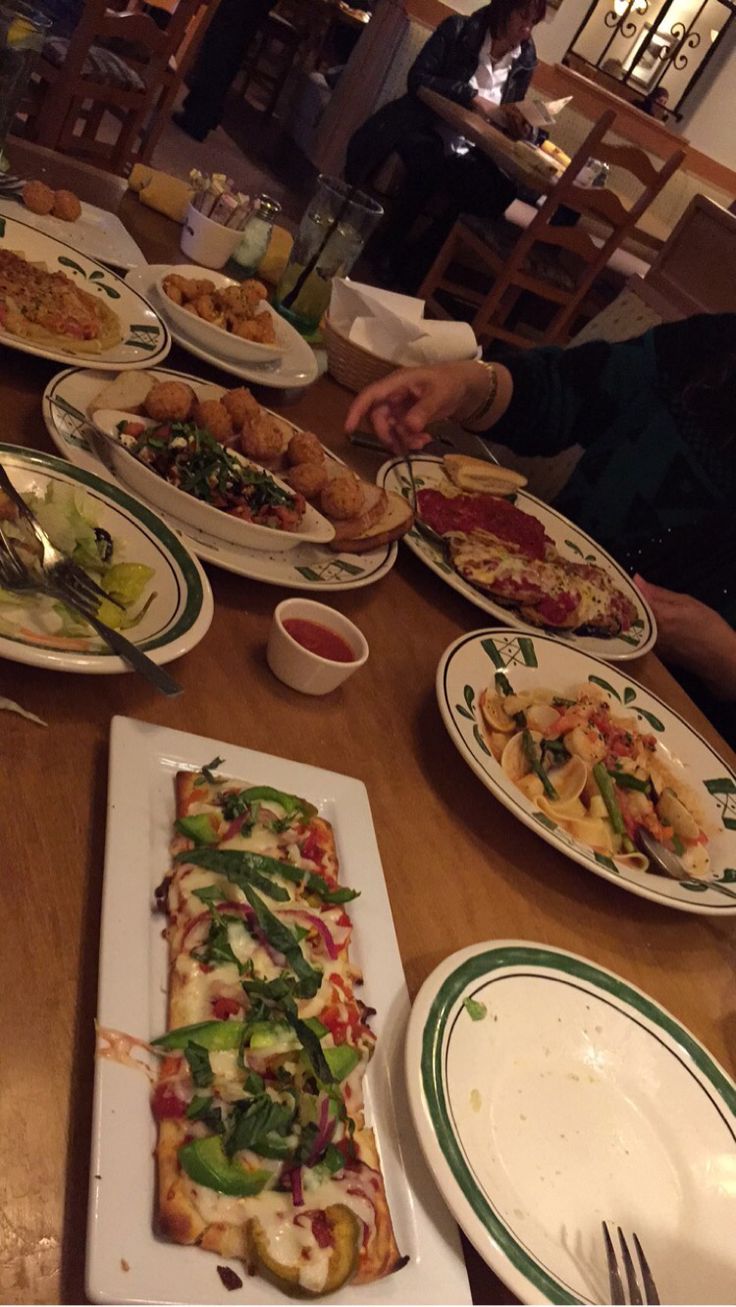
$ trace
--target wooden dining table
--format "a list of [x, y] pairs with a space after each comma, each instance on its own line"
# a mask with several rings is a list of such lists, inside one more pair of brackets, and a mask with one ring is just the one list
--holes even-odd
[[[565, 170], [562, 164], [526, 141], [514, 141], [503, 131], [478, 113], [424, 87], [418, 91], [419, 97], [439, 119], [472, 143], [521, 186], [542, 195], [548, 194], [554, 187]], [[653, 253], [661, 248], [669, 234], [669, 229], [649, 210], [642, 215], [633, 231], [623, 239], [622, 247], [651, 262]], [[584, 214], [583, 223], [595, 235], [608, 236], [608, 230], [594, 215]]]
[[[519, 823], [467, 769], [448, 738], [435, 701], [434, 674], [443, 649], [462, 633], [488, 624], [488, 619], [401, 546], [395, 569], [374, 587], [330, 595], [328, 601], [358, 624], [371, 646], [368, 663], [341, 688], [324, 698], [303, 697], [277, 681], [266, 666], [265, 648], [273, 611], [285, 591], [208, 566], [215, 602], [214, 621], [204, 640], [172, 668], [185, 691], [178, 699], [164, 699], [137, 675], [72, 675], [6, 661], [0, 662], [0, 693], [40, 716], [46, 727], [0, 711], [2, 840], [0, 896], [4, 926], [0, 1013], [0, 1300], [22, 1303], [84, 1302], [85, 1241], [95, 1043], [96, 982], [106, 816], [107, 754], [111, 718], [117, 713], [359, 777], [367, 786], [408, 988], [412, 998], [434, 967], [454, 951], [487, 940], [522, 939], [573, 950], [643, 988], [695, 1034], [732, 1075], [736, 1074], [736, 921], [677, 912], [631, 894], [576, 865]], [[114, 206], [150, 260], [179, 260], [179, 227], [144, 207], [120, 182], [70, 161], [19, 146], [10, 152], [14, 168], [75, 189], [86, 199]], [[59, 366], [2, 345], [0, 369], [1, 440], [52, 452], [41, 414], [41, 391]], [[351, 449], [342, 432], [350, 395], [327, 377], [320, 379], [288, 408], [289, 418], [312, 430], [369, 477], [378, 465], [377, 455]], [[630, 666], [634, 675], [692, 724], [733, 763], [733, 754], [652, 652]], [[475, 1303], [513, 1303], [513, 1297], [466, 1242], [464, 1248]], [[176, 347], [167, 365], [229, 383]]]

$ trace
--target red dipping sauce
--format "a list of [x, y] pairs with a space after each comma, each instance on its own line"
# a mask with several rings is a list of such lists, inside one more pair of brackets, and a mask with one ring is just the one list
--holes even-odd
[[333, 662], [344, 663], [357, 661], [357, 656], [347, 641], [331, 629], [319, 623], [306, 619], [288, 618], [283, 621], [283, 627], [295, 641], [311, 652]]
[[447, 496], [434, 489], [420, 489], [417, 499], [421, 519], [439, 534], [455, 531], [468, 532], [479, 529], [488, 531], [503, 541], [517, 545], [527, 556], [538, 559], [544, 558], [546, 545], [549, 541], [541, 521], [517, 508], [506, 499], [487, 494]]

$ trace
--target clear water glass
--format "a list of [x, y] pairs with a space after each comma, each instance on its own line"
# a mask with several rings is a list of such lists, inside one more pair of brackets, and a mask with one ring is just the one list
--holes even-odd
[[275, 292], [274, 307], [303, 334], [308, 335], [315, 331], [329, 303], [332, 277], [348, 275], [384, 212], [381, 205], [367, 195], [351, 188], [341, 180], [319, 176], [317, 189], [304, 214], [288, 261]]
[[11, 4], [0, 4], [0, 172], [7, 172], [9, 165], [5, 152], [5, 143], [14, 118], [29, 84], [35, 56], [41, 49], [51, 26], [51, 20], [49, 16], [18, 0]]

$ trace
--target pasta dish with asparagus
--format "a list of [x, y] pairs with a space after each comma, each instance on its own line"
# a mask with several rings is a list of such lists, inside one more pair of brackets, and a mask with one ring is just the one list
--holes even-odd
[[705, 822], [696, 797], [681, 781], [657, 748], [654, 736], [643, 732], [635, 715], [614, 710], [605, 692], [589, 684], [566, 694], [543, 688], [515, 693], [503, 672], [497, 672], [494, 685], [481, 692], [479, 705], [489, 748], [509, 778], [544, 815], [576, 839], [627, 867], [656, 872], [657, 868], [639, 847], [643, 830], [682, 860], [683, 876], [708, 880], [712, 873]]

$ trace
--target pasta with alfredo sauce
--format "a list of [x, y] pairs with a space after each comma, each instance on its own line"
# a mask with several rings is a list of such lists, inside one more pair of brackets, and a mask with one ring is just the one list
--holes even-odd
[[636, 716], [614, 710], [605, 692], [591, 683], [567, 693], [541, 688], [515, 694], [503, 673], [498, 672], [494, 684], [481, 693], [479, 704], [489, 748], [507, 776], [545, 816], [580, 842], [630, 868], [657, 873], [658, 869], [639, 848], [639, 831], [644, 830], [681, 859], [685, 876], [709, 880], [712, 875], [705, 821], [696, 796], [681, 781], [659, 753], [654, 736], [643, 731]]

